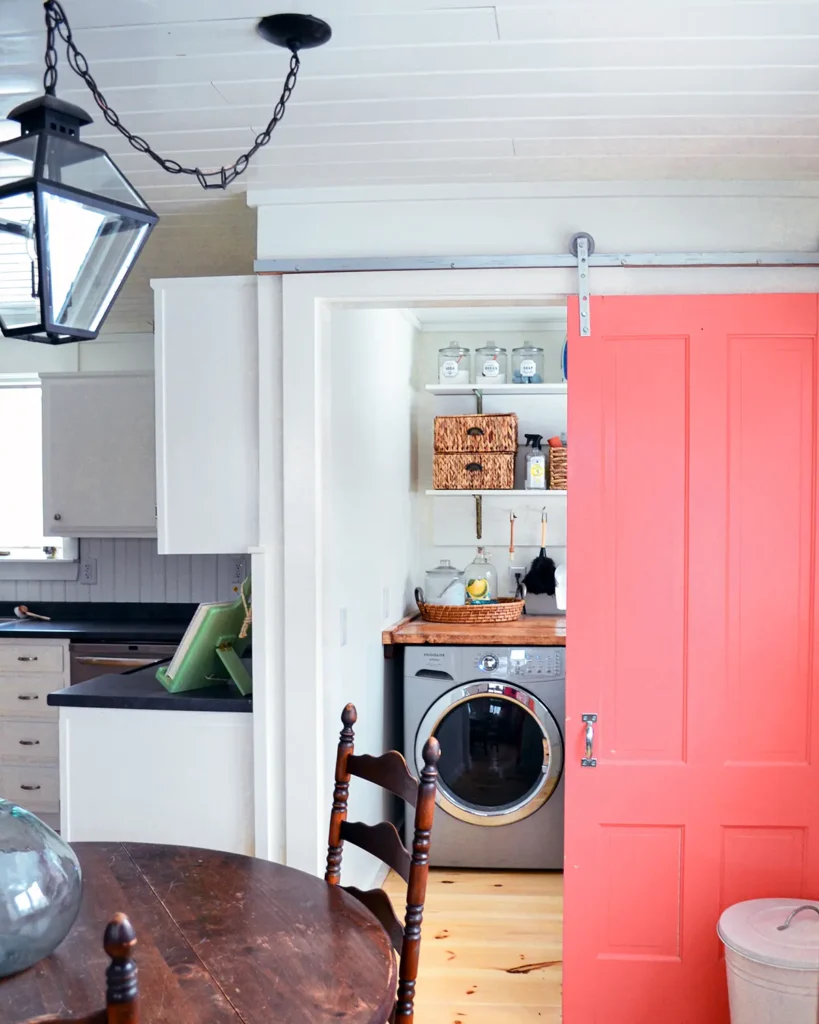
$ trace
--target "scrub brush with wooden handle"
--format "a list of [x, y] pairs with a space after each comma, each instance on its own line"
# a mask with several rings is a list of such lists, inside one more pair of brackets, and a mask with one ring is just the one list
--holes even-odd
[[545, 549], [547, 530], [547, 514], [544, 507], [541, 518], [541, 545], [539, 554], [533, 561], [523, 581], [528, 592], [536, 595], [544, 593], [554, 597], [556, 589], [556, 564], [547, 554]]

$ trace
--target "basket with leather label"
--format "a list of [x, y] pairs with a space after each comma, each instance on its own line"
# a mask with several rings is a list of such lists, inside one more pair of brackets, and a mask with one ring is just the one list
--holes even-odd
[[515, 453], [486, 452], [474, 453], [444, 453], [436, 452], [433, 461], [433, 488], [437, 490], [451, 490], [513, 489], [514, 485]]
[[516, 414], [486, 414], [465, 416], [440, 416], [435, 418], [434, 429], [434, 449], [436, 453], [477, 452], [516, 453], [518, 445], [518, 419]]

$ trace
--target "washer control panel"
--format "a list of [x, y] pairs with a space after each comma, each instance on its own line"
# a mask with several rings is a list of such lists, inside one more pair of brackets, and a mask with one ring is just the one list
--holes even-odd
[[487, 651], [478, 649], [474, 658], [474, 666], [481, 675], [517, 678], [555, 678], [565, 675], [565, 651], [561, 648], [539, 647], [513, 648]]

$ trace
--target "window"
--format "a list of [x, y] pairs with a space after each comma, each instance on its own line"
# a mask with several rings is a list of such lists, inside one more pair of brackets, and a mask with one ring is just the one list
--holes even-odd
[[[71, 557], [72, 553], [62, 538], [44, 537], [43, 532], [42, 424], [41, 420], [42, 398], [40, 382], [36, 375], [19, 377], [0, 377], [0, 442], [2, 449], [0, 463], [0, 561], [30, 560], [39, 561]], [[46, 549], [57, 549], [52, 553]]]

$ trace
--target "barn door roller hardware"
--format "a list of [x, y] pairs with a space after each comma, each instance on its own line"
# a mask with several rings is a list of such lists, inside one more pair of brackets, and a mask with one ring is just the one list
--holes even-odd
[[580, 335], [590, 335], [590, 269], [598, 267], [616, 267], [636, 269], [700, 267], [704, 268], [757, 267], [777, 268], [819, 267], [819, 252], [729, 252], [607, 253], [596, 254], [594, 240], [590, 233], [580, 232], [572, 236], [567, 254], [523, 255], [345, 258], [296, 260], [280, 259], [260, 259], [255, 261], [254, 269], [257, 274], [282, 274], [436, 270], [576, 268], [578, 273], [578, 295], [580, 307]]

